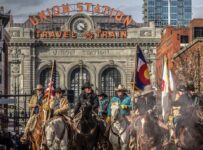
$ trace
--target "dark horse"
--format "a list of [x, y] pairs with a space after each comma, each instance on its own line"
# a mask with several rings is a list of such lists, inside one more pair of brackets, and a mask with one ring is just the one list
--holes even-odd
[[203, 143], [203, 111], [202, 106], [198, 106], [189, 108], [190, 109], [190, 113], [182, 117], [182, 118], [180, 121], [180, 128], [178, 133], [179, 145], [180, 148], [179, 149], [189, 150], [192, 149], [200, 149], [200, 147]]
[[99, 129], [98, 120], [97, 122], [96, 118], [92, 117], [92, 108], [90, 104], [86, 103], [82, 105], [80, 111], [75, 117], [73, 120], [72, 129], [72, 142], [73, 148], [71, 149], [82, 150], [91, 150], [96, 147], [99, 137]]

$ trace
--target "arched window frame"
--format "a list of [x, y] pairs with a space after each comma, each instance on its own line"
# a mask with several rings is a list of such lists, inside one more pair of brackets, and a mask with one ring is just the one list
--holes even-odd
[[[40, 74], [40, 81], [39, 79], [40, 83], [40, 85], [41, 83], [43, 87], [47, 87], [48, 85], [51, 73], [51, 68], [46, 68], [42, 70]], [[56, 83], [56, 87], [60, 87], [60, 75], [58, 71], [56, 71], [56, 81], [55, 79]]]
[[[79, 95], [82, 91], [81, 90], [83, 84], [88, 81], [92, 81], [90, 79], [90, 72], [84, 67], [78, 67], [74, 68], [70, 74], [70, 89], [74, 91], [75, 100], [77, 99]], [[81, 77], [80, 75], [82, 71], [82, 75]], [[81, 78], [82, 76], [82, 79]], [[82, 84], [81, 82], [82, 81]]]
[[121, 73], [118, 69], [113, 67], [109, 67], [102, 71], [100, 79], [101, 80], [100, 82], [101, 86], [100, 86], [102, 91], [108, 95], [110, 97], [114, 96], [115, 94], [115, 89], [119, 86], [117, 85], [121, 84]]

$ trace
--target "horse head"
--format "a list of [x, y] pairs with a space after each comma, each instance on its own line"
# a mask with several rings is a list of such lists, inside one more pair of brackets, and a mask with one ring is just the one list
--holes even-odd
[[91, 104], [87, 101], [81, 106], [81, 109], [82, 119], [88, 119], [92, 114], [92, 108]]
[[46, 141], [47, 146], [50, 147], [51, 147], [55, 136], [55, 125], [53, 121], [49, 122], [45, 127]]
[[135, 128], [137, 132], [137, 135], [139, 139], [140, 143], [143, 146], [141, 147], [151, 148], [160, 143], [158, 143], [158, 141], [160, 142], [161, 136], [161, 132], [160, 128], [158, 124], [158, 122], [155, 118], [154, 114], [152, 110], [149, 111], [144, 114], [144, 115], [139, 117], [136, 121], [134, 125]]
[[64, 122], [62, 118], [58, 117], [60, 118], [53, 118], [53, 120], [52, 120], [46, 124], [45, 128], [45, 132], [46, 144], [48, 148], [54, 147], [52, 148], [57, 149], [61, 146], [60, 144], [62, 140], [65, 140], [67, 142], [68, 139], [65, 137], [67, 137], [66, 133], [67, 135], [67, 127]]
[[119, 102], [112, 102], [111, 109], [111, 119], [114, 121], [118, 120], [118, 119], [120, 115], [120, 107]]

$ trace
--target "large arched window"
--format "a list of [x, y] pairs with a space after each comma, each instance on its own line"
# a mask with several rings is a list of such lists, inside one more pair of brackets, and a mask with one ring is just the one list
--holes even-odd
[[71, 79], [70, 84], [71, 90], [75, 91], [74, 92], [75, 98], [76, 100], [77, 98], [81, 92], [81, 88], [84, 83], [88, 81], [90, 81], [90, 75], [87, 69], [86, 69], [82, 67], [81, 68], [77, 68], [72, 71], [70, 79]]
[[107, 95], [111, 97], [111, 96], [115, 95], [115, 89], [120, 83], [121, 85], [121, 75], [119, 71], [115, 68], [106, 68], [108, 69], [104, 70], [101, 76], [101, 83], [102, 91], [106, 93]]
[[[40, 85], [41, 83], [43, 87], [47, 87], [50, 79], [51, 72], [51, 68], [47, 68], [43, 70], [40, 75]], [[57, 70], [55, 77], [54, 76], [55, 80], [56, 84], [55, 82], [56, 87], [60, 87], [60, 76]]]

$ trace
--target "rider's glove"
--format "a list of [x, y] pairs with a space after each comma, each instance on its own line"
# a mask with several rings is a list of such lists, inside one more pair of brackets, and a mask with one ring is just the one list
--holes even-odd
[[121, 105], [122, 110], [123, 109], [127, 109], [129, 107], [126, 105]]
[[111, 117], [109, 115], [106, 119], [106, 123], [109, 124], [111, 123]]
[[55, 112], [54, 110], [54, 115], [59, 115], [60, 114], [60, 110], [56, 110]]

